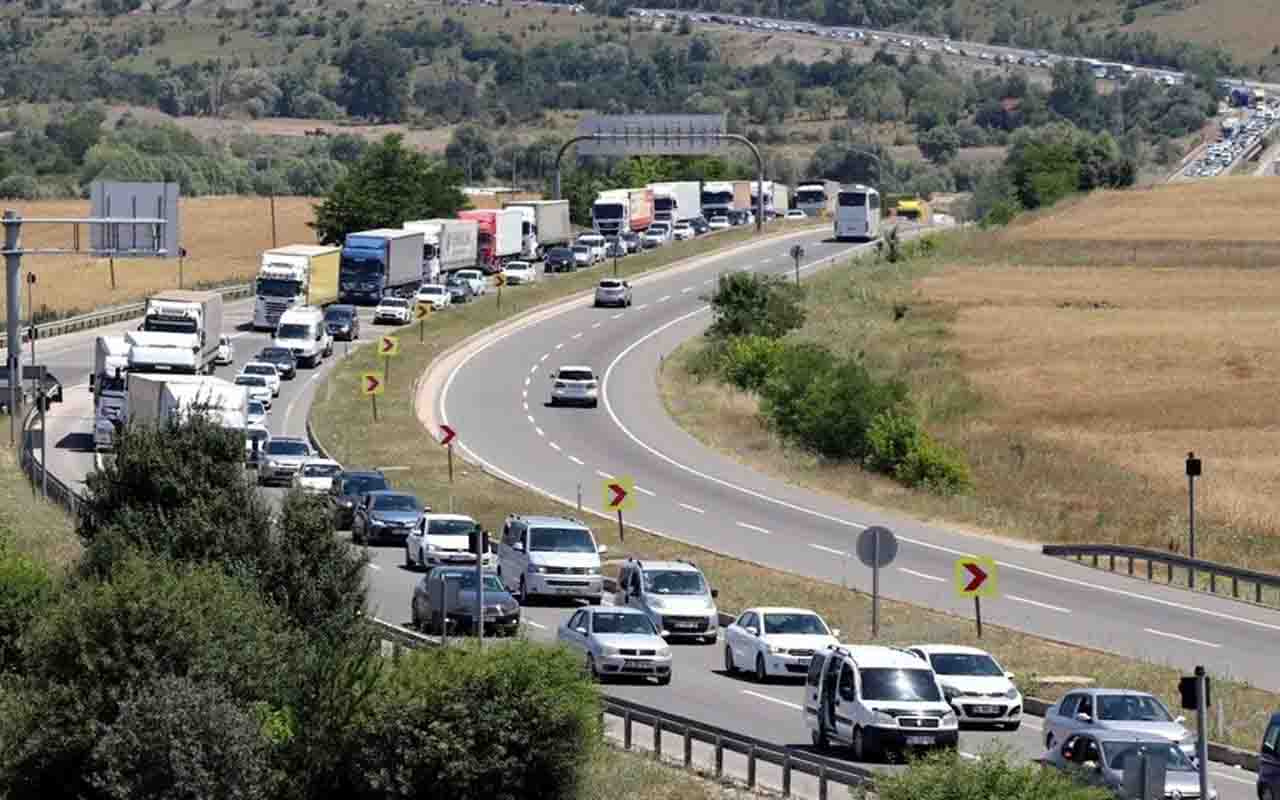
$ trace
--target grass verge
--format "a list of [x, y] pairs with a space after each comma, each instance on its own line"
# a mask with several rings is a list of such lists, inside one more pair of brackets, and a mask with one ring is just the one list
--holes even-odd
[[[60, 572], [70, 566], [80, 554], [80, 544], [75, 532], [73, 521], [62, 508], [40, 498], [32, 493], [32, 485], [19, 466], [17, 449], [9, 446], [6, 442], [0, 449], [0, 543], [44, 564], [53, 572]], [[0, 415], [0, 425], [7, 431], [9, 416]]]
[[732, 798], [758, 797], [762, 795], [718, 783], [676, 767], [655, 761], [651, 755], [625, 751], [613, 746], [606, 746], [597, 749], [593, 756], [578, 800], [728, 800]]
[[[312, 408], [312, 424], [319, 438], [337, 459], [352, 466], [394, 465], [405, 469], [394, 474], [396, 483], [437, 507], [448, 507], [450, 496], [456, 509], [471, 515], [491, 530], [499, 530], [507, 512], [564, 513], [565, 508], [535, 493], [507, 484], [464, 463], [457, 466], [454, 484], [448, 484], [446, 455], [420, 426], [413, 405], [414, 387], [408, 377], [422, 374], [437, 356], [459, 341], [523, 309], [561, 297], [591, 285], [599, 275], [598, 270], [505, 293], [502, 313], [491, 296], [473, 305], [432, 317], [424, 344], [406, 328], [395, 370], [403, 378], [393, 381], [379, 401], [379, 422], [372, 423], [369, 401], [358, 394], [359, 373], [379, 369], [370, 348], [361, 348], [333, 372]], [[719, 591], [721, 608], [738, 609], [753, 605], [804, 605], [820, 611], [832, 624], [843, 629], [850, 641], [870, 640], [870, 595], [730, 558], [629, 528], [623, 545], [613, 524], [588, 516], [597, 538], [614, 552], [658, 559], [689, 558], [696, 560]], [[1117, 684], [1150, 690], [1173, 702], [1179, 672], [1175, 670], [985, 625], [982, 643], [1018, 674], [1026, 693], [1054, 695], [1054, 688], [1043, 683], [1042, 676], [1083, 675], [1106, 684]], [[972, 622], [903, 603], [887, 602], [880, 607], [883, 642], [943, 641], [973, 643]], [[1222, 679], [1219, 697], [1228, 723], [1210, 733], [1216, 740], [1252, 748], [1270, 709], [1280, 706], [1280, 696]], [[714, 243], [704, 240], [621, 262], [627, 275], [659, 265], [659, 260], [692, 254]]]

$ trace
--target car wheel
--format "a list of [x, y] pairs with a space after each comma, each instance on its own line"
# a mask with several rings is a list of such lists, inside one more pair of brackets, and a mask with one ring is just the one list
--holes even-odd
[[1046, 734], [1045, 742], [1045, 746], [1046, 750], [1052, 749], [1054, 742], [1054, 737], [1052, 731]]
[[593, 681], [598, 681], [602, 678], [597, 671], [593, 654], [587, 654], [586, 670], [589, 678]]
[[1018, 722], [1010, 723], [1005, 726], [1007, 730], [1011, 731], [1015, 731], [1019, 730], [1020, 726], [1020, 721]]
[[829, 742], [824, 723], [820, 719], [818, 728], [811, 731], [811, 740], [814, 748], [820, 752], [825, 752], [829, 747]]
[[521, 576], [518, 586], [517, 593], [517, 599], [522, 606], [528, 605], [529, 599], [525, 577]]
[[411, 601], [411, 625], [416, 629], [421, 629], [421, 619], [418, 612], [417, 602]]
[[356, 530], [353, 523], [352, 532], [352, 539], [353, 543], [361, 545], [366, 544], [366, 538], [363, 532]]
[[411, 556], [410, 550], [408, 545], [406, 543], [404, 553], [404, 566], [407, 568], [412, 569], [415, 565], [413, 560]]
[[731, 647], [726, 644], [724, 651], [724, 666], [725, 672], [731, 675], [737, 671], [734, 661]]
[[593, 409], [598, 407], [598, 400], [594, 400], [590, 402], [589, 407]]
[[853, 759], [860, 762], [868, 760], [868, 749], [863, 730], [860, 726], [854, 728], [851, 747]]
[[589, 604], [593, 606], [601, 606], [603, 597], [598, 596], [594, 597], [589, 597]]
[[671, 673], [666, 674], [668, 675], [658, 677], [657, 682], [659, 686], [666, 686], [670, 684], [672, 678]]
[[768, 675], [763, 657], [764, 656], [758, 654], [755, 663], [754, 679], [759, 683], [765, 683], [768, 679]]

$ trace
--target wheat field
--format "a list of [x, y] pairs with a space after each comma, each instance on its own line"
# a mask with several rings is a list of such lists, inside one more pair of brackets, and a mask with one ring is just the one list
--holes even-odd
[[[262, 251], [272, 246], [270, 202], [266, 197], [197, 197], [180, 201], [181, 243], [189, 253], [182, 263], [183, 286], [189, 288], [247, 281], [257, 271]], [[31, 297], [39, 318], [66, 316], [139, 299], [160, 290], [179, 287], [179, 259], [117, 259], [114, 263], [114, 289], [111, 260], [78, 255], [31, 255], [23, 258], [24, 271], [37, 276]], [[282, 197], [275, 200], [276, 240], [279, 245], [315, 242], [314, 232], [307, 225], [313, 218], [314, 198]], [[91, 211], [87, 200], [25, 202], [11, 201], [7, 206], [27, 218], [87, 217]], [[32, 225], [23, 228], [21, 245], [26, 248], [70, 247], [74, 241], [72, 226]], [[22, 302], [24, 319], [28, 315], [25, 276]], [[81, 240], [87, 241], [87, 229], [81, 225]], [[0, 285], [0, 298], [4, 297], [4, 287]]]

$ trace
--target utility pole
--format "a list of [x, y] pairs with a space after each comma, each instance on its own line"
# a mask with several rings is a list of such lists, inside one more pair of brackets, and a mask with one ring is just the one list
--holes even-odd
[[[1189, 558], [1196, 559], [1195, 505], [1195, 494], [1194, 489], [1195, 479], [1202, 474], [1202, 463], [1200, 459], [1195, 457], [1194, 452], [1188, 452], [1185, 464], [1185, 470], [1188, 480], [1189, 534]], [[1189, 568], [1188, 573], [1189, 587], [1194, 589], [1196, 585], [1195, 572], [1194, 568]]]
[[6, 353], [10, 378], [10, 396], [8, 400], [8, 409], [10, 416], [11, 446], [17, 446], [17, 422], [20, 411], [21, 390], [20, 369], [21, 338], [20, 331], [20, 289], [21, 255], [19, 248], [20, 224], [16, 211], [6, 210], [3, 216], [5, 239], [7, 328]]

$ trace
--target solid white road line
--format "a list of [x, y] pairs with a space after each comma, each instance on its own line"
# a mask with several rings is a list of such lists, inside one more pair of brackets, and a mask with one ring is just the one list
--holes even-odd
[[1162, 631], [1150, 628], [1144, 628], [1145, 632], [1155, 635], [1169, 638], [1216, 649], [1221, 647], [1221, 645], [1177, 634]]
[[762, 527], [739, 521], [736, 521], [736, 526], [761, 533], [768, 534], [771, 532], [767, 529]]
[[560, 452], [561, 448], [556, 442], [552, 441], [548, 444], [554, 451]]
[[580, 466], [584, 465], [583, 461], [575, 456], [568, 456], [569, 460]]
[[1011, 594], [1005, 595], [1008, 599], [1053, 611], [1066, 614], [1071, 613], [1070, 609], [1053, 605]]
[[602, 478], [607, 480], [611, 480], [615, 478], [615, 476], [611, 474], [598, 470], [596, 470], [596, 475]]
[[802, 706], [798, 704], [751, 690], [741, 690], [743, 694], [790, 708], [796, 710], [802, 710]]
[[679, 503], [678, 506], [694, 513], [701, 514], [706, 513], [703, 509], [687, 504], [683, 503]]
[[837, 549], [813, 543], [808, 544], [812, 548], [839, 556], [843, 557], [847, 557], [848, 553]]
[[648, 496], [653, 497], [657, 497], [656, 493], [652, 491], [639, 486], [632, 487], [637, 491]]
[[906, 568], [899, 567], [899, 571], [906, 573], [915, 577], [935, 582], [945, 582], [945, 578], [938, 577], [931, 575]]

